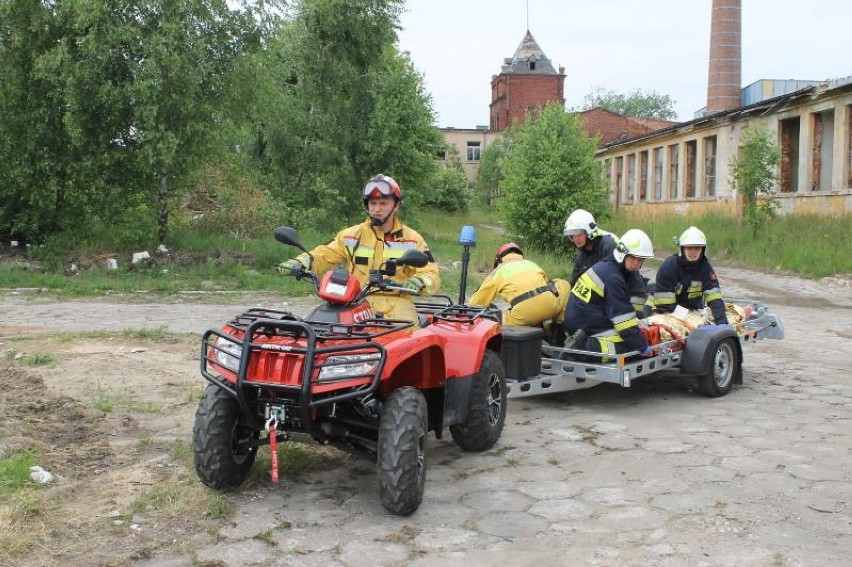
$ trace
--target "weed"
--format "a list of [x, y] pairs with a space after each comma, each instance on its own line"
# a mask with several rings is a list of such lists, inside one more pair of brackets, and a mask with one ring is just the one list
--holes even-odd
[[173, 439], [169, 453], [169, 458], [174, 462], [183, 465], [188, 469], [192, 469], [192, 453], [190, 443], [184, 440], [178, 439]]
[[273, 538], [273, 535], [270, 529], [266, 531], [254, 535], [253, 538], [254, 539], [261, 541], [272, 547], [276, 547], [278, 545]]
[[557, 466], [560, 464], [558, 460], [554, 458], [549, 458], [546, 462], [552, 466]]
[[581, 435], [583, 441], [591, 444], [595, 446], [595, 441], [600, 437], [599, 433], [593, 429], [585, 426], [575, 425], [574, 427]]
[[205, 508], [204, 515], [209, 518], [214, 519], [220, 519], [225, 517], [231, 513], [233, 507], [229, 500], [222, 494], [214, 491], [209, 491], [205, 500]]

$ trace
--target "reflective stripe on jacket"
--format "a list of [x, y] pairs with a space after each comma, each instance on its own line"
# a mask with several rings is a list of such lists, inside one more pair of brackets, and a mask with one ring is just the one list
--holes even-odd
[[705, 305], [709, 306], [717, 324], [728, 324], [727, 318], [718, 279], [709, 261], [703, 253], [698, 262], [688, 262], [684, 256], [676, 254], [667, 258], [657, 270], [654, 303], [656, 310], [665, 313], [673, 312], [678, 305], [691, 310], [702, 309]]
[[[420, 250], [429, 256], [430, 260], [422, 269], [406, 266], [398, 268], [396, 274], [391, 279], [400, 285], [406, 278], [417, 276], [424, 284], [423, 294], [436, 293], [440, 288], [440, 279], [438, 267], [431, 255], [427, 243], [419, 233], [402, 223], [399, 218], [395, 218], [393, 229], [387, 233], [377, 232], [369, 219], [360, 224], [341, 230], [329, 244], [318, 246], [310, 251], [313, 258], [312, 270], [319, 275], [344, 262], [348, 271], [356, 276], [362, 287], [369, 281], [369, 271], [381, 268], [390, 259], [397, 259], [410, 249]], [[393, 293], [377, 294], [367, 297], [375, 313], [383, 313], [386, 318], [401, 318], [417, 321], [412, 295]], [[303, 253], [299, 258], [306, 266], [309, 258]], [[398, 316], [396, 310], [402, 310], [406, 316]]]
[[[511, 253], [504, 256], [503, 261], [485, 278], [480, 287], [467, 302], [474, 306], [487, 306], [498, 296], [511, 305], [512, 300], [525, 293], [548, 285], [547, 274], [536, 264], [518, 254]], [[561, 321], [569, 293], [568, 281], [556, 279], [554, 283], [558, 296], [549, 291], [543, 292], [520, 302], [504, 314], [503, 324], [536, 326], [549, 319]]]
[[582, 328], [588, 335], [612, 343], [618, 343], [618, 352], [624, 352], [643, 349], [647, 344], [639, 328], [639, 320], [631, 302], [627, 279], [628, 275], [622, 264], [613, 259], [598, 262], [581, 276], [572, 289], [568, 303], [564, 326], [567, 333], [572, 334]]

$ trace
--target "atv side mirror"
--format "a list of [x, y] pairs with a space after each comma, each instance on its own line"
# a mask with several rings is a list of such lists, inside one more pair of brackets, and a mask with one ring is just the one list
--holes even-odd
[[306, 248], [301, 243], [299, 240], [298, 231], [291, 227], [277, 227], [274, 231], [274, 236], [276, 240], [284, 244], [296, 247], [303, 251], [307, 252]]
[[429, 257], [424, 252], [417, 250], [407, 250], [396, 262], [397, 265], [410, 266], [418, 268], [426, 266], [429, 261]]

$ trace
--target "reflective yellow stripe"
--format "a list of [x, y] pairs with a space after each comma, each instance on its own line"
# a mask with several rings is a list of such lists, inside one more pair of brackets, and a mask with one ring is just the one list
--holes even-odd
[[638, 318], [636, 317], [635, 313], [631, 313], [625, 316], [614, 318], [612, 320], [614, 324], [614, 329], [620, 333], [621, 332], [627, 329], [638, 326], [639, 322]]
[[521, 273], [530, 272], [538, 272], [539, 269], [533, 262], [525, 260], [513, 261], [501, 264], [495, 271], [495, 275], [499, 273], [500, 276], [507, 278]]
[[705, 296], [705, 302], [708, 303], [715, 300], [721, 300], [722, 296], [721, 292], [718, 292], [714, 293], [710, 293], [706, 295]]
[[595, 293], [602, 297], [604, 293], [603, 289], [603, 285], [599, 278], [590, 269], [580, 277], [572, 289], [572, 294], [574, 295], [586, 303], [590, 303], [592, 294]]

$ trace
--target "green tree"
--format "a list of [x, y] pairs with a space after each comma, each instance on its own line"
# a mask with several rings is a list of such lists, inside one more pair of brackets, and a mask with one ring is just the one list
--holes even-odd
[[753, 123], [743, 131], [738, 154], [731, 157], [729, 164], [731, 172], [729, 183], [732, 191], [738, 192], [743, 196], [744, 212], [748, 224], [754, 236], [767, 221], [775, 216], [778, 206], [776, 169], [780, 161], [780, 151], [765, 124]]
[[498, 202], [498, 208], [509, 231], [522, 238], [534, 248], [557, 253], [565, 251], [561, 230], [567, 215], [576, 208], [586, 208], [602, 221], [609, 215], [609, 203], [600, 166], [595, 159], [596, 141], [588, 137], [582, 129], [579, 118], [575, 114], [565, 113], [561, 104], [549, 103], [536, 120], [528, 119], [523, 127], [510, 129], [508, 133], [508, 151], [502, 162], [504, 196]]
[[277, 198], [299, 210], [307, 222], [320, 217], [326, 224], [361, 214], [359, 189], [367, 178], [380, 172], [394, 176], [402, 186], [407, 202], [416, 206], [431, 189], [439, 172], [434, 158], [443, 142], [434, 124], [433, 107], [422, 80], [406, 54], [401, 54], [395, 49], [397, 23], [403, 4], [402, 0], [302, 0], [295, 5], [266, 50], [258, 57], [262, 89], [257, 95], [258, 104], [252, 106], [251, 131], [244, 131], [244, 144], [276, 192]]
[[597, 86], [593, 91], [585, 96], [582, 105], [582, 110], [600, 107], [618, 114], [656, 120], [674, 121], [678, 118], [673, 106], [677, 103], [670, 96], [651, 91], [645, 91], [637, 89], [627, 94], [620, 93]]
[[[16, 55], [2, 73], [16, 79], [1, 96], [4, 110], [17, 99], [28, 101], [32, 109], [9, 126], [6, 111], [0, 119], [0, 146], [6, 157], [24, 157], [23, 165], [6, 186], [14, 195], [35, 195], [47, 221], [23, 223], [33, 235], [66, 230], [82, 231], [124, 220], [130, 225], [154, 226], [161, 242], [166, 236], [171, 208], [217, 139], [214, 133], [222, 120], [222, 102], [233, 61], [255, 35], [255, 19], [248, 13], [229, 10], [224, 0], [152, 1], [73, 0], [45, 3], [16, 0], [3, 3], [2, 59], [11, 52]], [[41, 150], [10, 148], [10, 135], [26, 136], [28, 143]], [[9, 222], [10, 228], [21, 225], [21, 221]]]
[[424, 191], [420, 197], [422, 206], [447, 212], [464, 212], [468, 210], [470, 204], [471, 192], [457, 149], [453, 146], [447, 146], [446, 150], [448, 157], [446, 166], [440, 167], [433, 183], [429, 191]]
[[502, 161], [507, 153], [507, 146], [508, 136], [502, 136], [492, 142], [482, 151], [480, 165], [473, 190], [476, 199], [479, 203], [489, 206], [493, 206], [502, 194]]
[[70, 193], [68, 180], [72, 174], [73, 153], [70, 149], [70, 141], [64, 131], [61, 98], [61, 79], [42, 66], [42, 59], [63, 37], [63, 28], [52, 7], [45, 3], [28, 0], [7, 0], [0, 3], [0, 164], [0, 235], [38, 241], [46, 234], [61, 229], [67, 201], [75, 199]]

